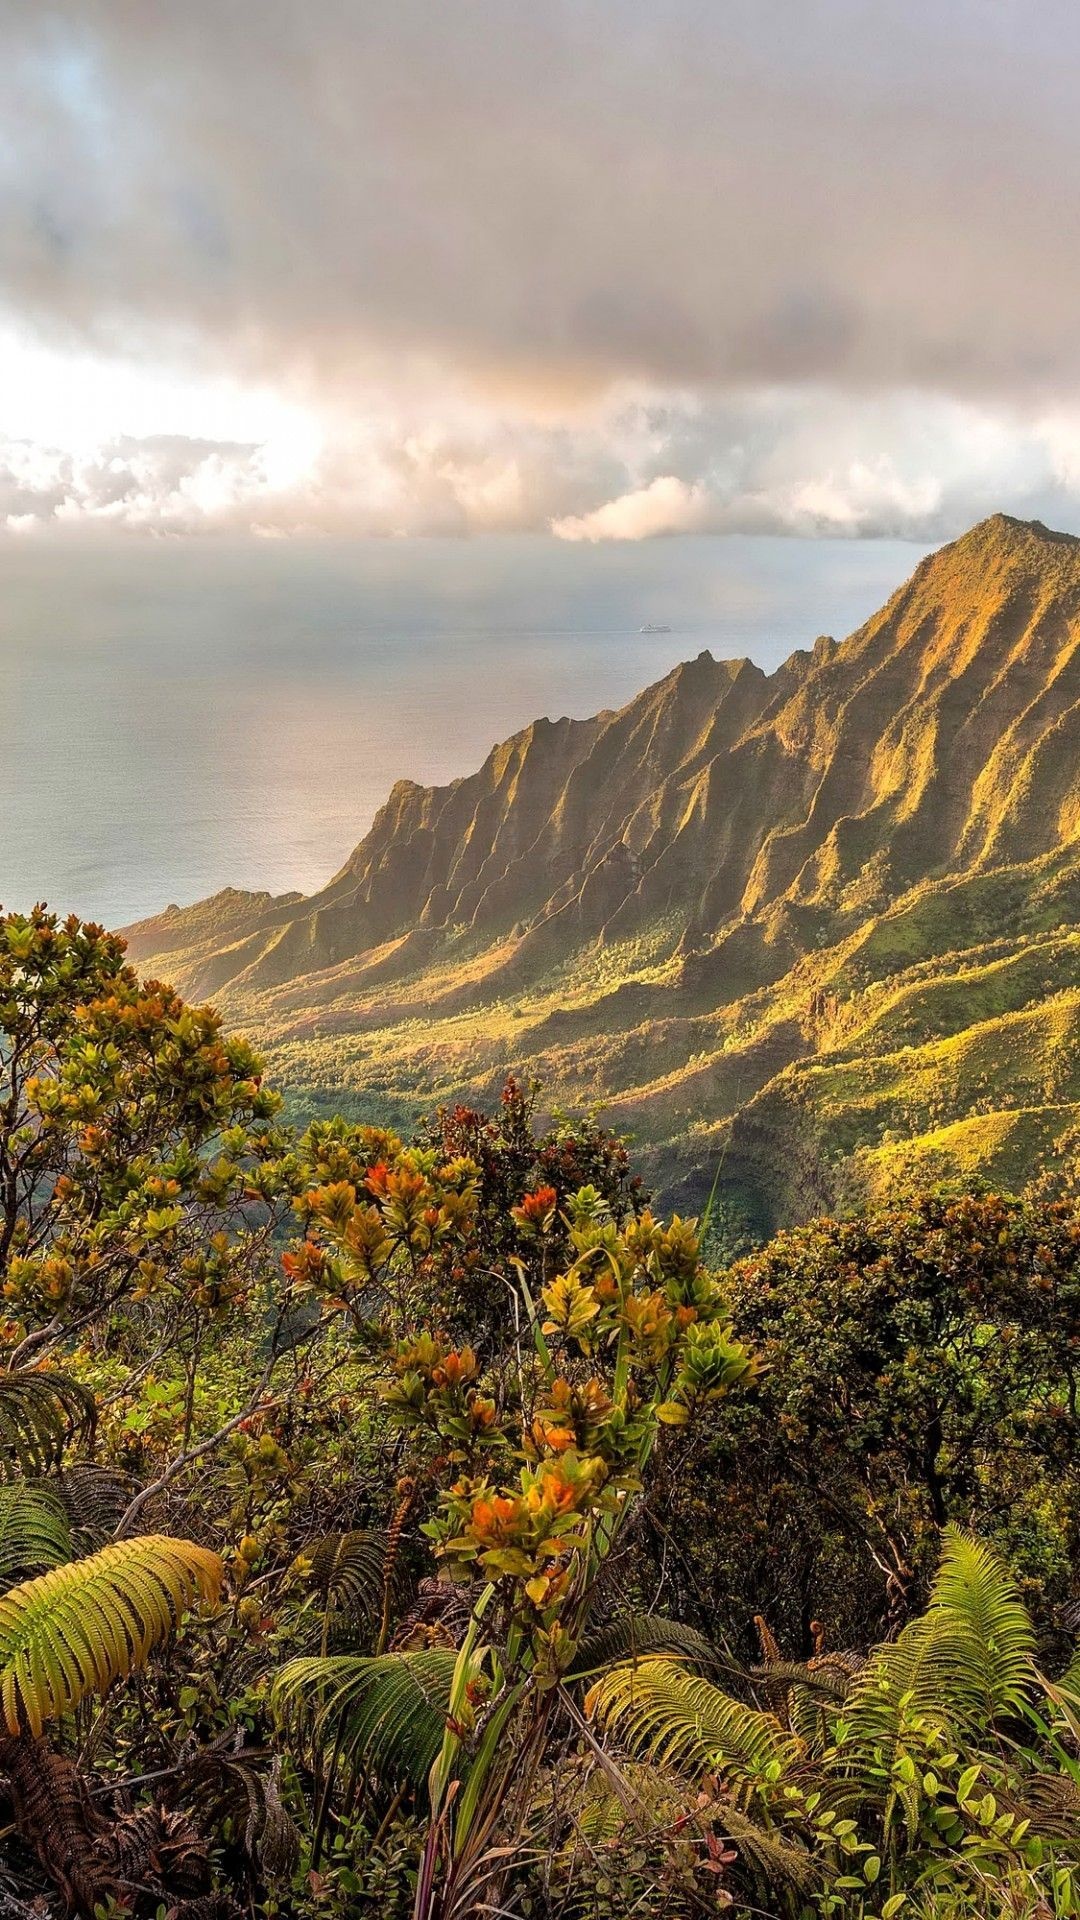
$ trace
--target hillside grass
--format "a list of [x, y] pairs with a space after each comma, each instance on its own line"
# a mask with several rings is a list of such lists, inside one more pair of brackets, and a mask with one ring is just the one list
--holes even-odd
[[835, 943], [804, 953], [775, 983], [725, 998], [722, 979], [706, 1005], [678, 946], [678, 924], [662, 920], [638, 938], [586, 949], [515, 992], [485, 993], [492, 956], [468, 949], [394, 983], [392, 1009], [376, 992], [358, 1005], [353, 983], [309, 1012], [295, 1007], [264, 1036], [271, 1068], [298, 1116], [338, 1109], [405, 1128], [432, 1102], [489, 1101], [507, 1070], [540, 1079], [551, 1107], [598, 1107], [637, 1143], [646, 1171], [668, 1198], [677, 1190], [699, 1204], [719, 1164], [728, 1202], [765, 1231], [806, 1211], [809, 1160], [823, 1201], [856, 1202], [920, 1171], [943, 1179], [980, 1176], [1014, 1186], [1054, 1158], [1055, 1144], [1080, 1101], [1080, 919], [1075, 853], [1013, 868], [922, 885], [884, 916], [870, 916]]

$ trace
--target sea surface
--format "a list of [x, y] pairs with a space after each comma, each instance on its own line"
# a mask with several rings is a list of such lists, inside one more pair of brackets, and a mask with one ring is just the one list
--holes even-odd
[[[119, 926], [173, 903], [186, 904], [226, 885], [311, 891], [338, 869], [398, 777], [441, 783], [474, 770], [494, 743], [541, 714], [583, 716], [618, 704], [706, 646], [717, 656], [748, 654], [767, 669], [823, 631], [842, 636], [866, 618], [909, 573], [923, 550], [902, 542], [704, 538], [586, 547], [535, 538], [337, 543], [164, 541], [107, 535], [95, 542], [10, 537], [0, 545], [0, 902], [23, 910], [36, 900]], [[648, 622], [670, 626], [670, 633], [641, 634]]]

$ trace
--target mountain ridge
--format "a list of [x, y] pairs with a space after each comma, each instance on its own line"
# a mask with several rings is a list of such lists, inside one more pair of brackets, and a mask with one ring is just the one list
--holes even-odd
[[[398, 781], [364, 837], [325, 888], [307, 898], [226, 893], [129, 929], [134, 954], [196, 997], [211, 996], [280, 1056], [286, 1074], [318, 1096], [326, 1039], [335, 1037], [362, 1101], [378, 1096], [384, 1073], [359, 1069], [380, 1054], [370, 1035], [390, 1036], [423, 1018], [435, 1037], [407, 1043], [405, 1057], [427, 1063], [431, 1092], [483, 1090], [495, 1073], [498, 1050], [517, 1062], [530, 1035], [556, 1094], [606, 1096], [616, 1112], [634, 1105], [619, 1042], [649, 1022], [681, 1095], [673, 1099], [655, 1070], [636, 1113], [663, 1179], [678, 1179], [679, 1097], [705, 1099], [697, 1118], [719, 1128], [734, 1155], [767, 1086], [822, 1050], [822, 1010], [800, 1005], [799, 994], [837, 997], [820, 958], [896, 931], [903, 907], [929, 888], [946, 917], [972, 916], [960, 897], [995, 874], [1047, 862], [1071, 873], [1080, 831], [1080, 539], [997, 514], [922, 561], [877, 614], [843, 642], [824, 636], [768, 674], [751, 662], [698, 654], [617, 710], [585, 719], [537, 720], [491, 750], [480, 769], [439, 789]], [[775, 1004], [735, 1090], [731, 1031], [764, 996]], [[729, 1056], [724, 1073], [693, 1066], [691, 1041], [705, 1038]], [[392, 1103], [422, 1092], [420, 1066], [380, 1089]], [[582, 1066], [588, 1036], [603, 1040], [591, 1075]], [[1007, 932], [1020, 939], [1023, 900], [1009, 908]], [[1072, 924], [1071, 880], [1058, 887]]]

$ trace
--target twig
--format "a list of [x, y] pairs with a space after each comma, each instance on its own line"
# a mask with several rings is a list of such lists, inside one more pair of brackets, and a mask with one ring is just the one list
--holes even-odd
[[[246, 1404], [212, 1434], [179, 1454], [156, 1480], [141, 1489], [129, 1505], [114, 1531], [113, 1538], [123, 1538], [133, 1520], [147, 1502], [162, 1491], [196, 1460], [215, 1450], [245, 1421], [257, 1412], [264, 1413], [274, 1411], [285, 1402], [281, 1398], [264, 1402], [263, 1397], [280, 1362], [287, 1357], [291, 1349], [278, 1349], [273, 1353]], [[312, 1339], [328, 1324], [332, 1316], [326, 1315], [312, 1328]]]

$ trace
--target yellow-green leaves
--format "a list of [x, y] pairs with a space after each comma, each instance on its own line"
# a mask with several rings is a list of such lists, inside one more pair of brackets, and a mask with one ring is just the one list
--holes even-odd
[[0, 1717], [12, 1736], [26, 1729], [38, 1737], [45, 1723], [72, 1709], [90, 1693], [104, 1693], [113, 1682], [138, 1667], [179, 1622], [182, 1613], [199, 1597], [213, 1601], [219, 1593], [222, 1569], [218, 1555], [194, 1543], [161, 1536], [145, 1536], [116, 1542], [85, 1560], [57, 1568], [12, 1589], [0, 1599]]
[[657, 1409], [658, 1419], [669, 1425], [684, 1425], [694, 1408], [719, 1397], [735, 1386], [745, 1385], [754, 1377], [757, 1362], [749, 1349], [735, 1339], [730, 1329], [716, 1323], [706, 1324], [695, 1322], [686, 1328], [679, 1352], [679, 1366], [669, 1398]]
[[573, 1269], [568, 1273], [561, 1275], [543, 1288], [541, 1296], [548, 1315], [542, 1326], [545, 1334], [559, 1333], [579, 1340], [600, 1310], [600, 1302], [593, 1287], [585, 1281], [577, 1270]]

